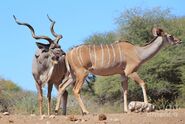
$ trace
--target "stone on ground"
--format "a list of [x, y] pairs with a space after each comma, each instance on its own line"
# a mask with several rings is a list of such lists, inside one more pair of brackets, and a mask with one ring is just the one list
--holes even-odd
[[131, 101], [128, 106], [129, 110], [132, 112], [150, 112], [155, 111], [155, 106], [153, 104], [149, 103], [142, 102], [138, 101]]

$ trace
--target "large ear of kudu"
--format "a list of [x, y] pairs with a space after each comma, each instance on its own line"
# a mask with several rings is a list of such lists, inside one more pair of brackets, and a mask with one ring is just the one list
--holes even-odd
[[159, 28], [153, 28], [152, 31], [153, 36], [162, 36], [164, 32], [163, 29]]
[[39, 47], [37, 48], [48, 51], [49, 49], [50, 44], [45, 44], [37, 42], [36, 41], [36, 45]]

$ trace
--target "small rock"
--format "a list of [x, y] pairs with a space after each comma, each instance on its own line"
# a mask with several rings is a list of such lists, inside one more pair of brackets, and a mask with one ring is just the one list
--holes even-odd
[[9, 115], [9, 112], [4, 112], [3, 115]]
[[150, 103], [146, 103], [138, 101], [131, 101], [128, 106], [129, 109], [132, 113], [133, 111], [137, 113], [140, 112], [150, 112], [155, 111], [155, 106], [154, 105]]
[[14, 121], [13, 120], [9, 120], [9, 123], [14, 123]]
[[29, 115], [32, 117], [33, 117], [37, 116], [34, 114]]
[[102, 114], [100, 114], [98, 118], [100, 122], [101, 121], [106, 120], [107, 119], [106, 115]]
[[77, 121], [78, 120], [74, 115], [70, 115], [69, 117], [68, 115], [68, 119], [71, 121]]

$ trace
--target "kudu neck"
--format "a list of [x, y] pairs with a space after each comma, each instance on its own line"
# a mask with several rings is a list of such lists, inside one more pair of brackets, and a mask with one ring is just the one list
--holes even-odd
[[138, 47], [137, 51], [138, 49], [138, 56], [140, 57], [141, 63], [142, 63], [153, 57], [164, 45], [163, 41], [163, 37], [159, 36], [157, 37], [152, 41], [154, 42], [152, 42], [147, 45], [142, 47]]

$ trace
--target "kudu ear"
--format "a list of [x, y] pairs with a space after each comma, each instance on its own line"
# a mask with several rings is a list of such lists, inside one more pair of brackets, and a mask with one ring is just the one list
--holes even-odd
[[162, 36], [164, 32], [161, 28], [153, 28], [152, 31], [153, 36]]
[[51, 44], [45, 44], [37, 42], [36, 43], [36, 44], [40, 50], [41, 49], [48, 50], [50, 45]]

